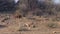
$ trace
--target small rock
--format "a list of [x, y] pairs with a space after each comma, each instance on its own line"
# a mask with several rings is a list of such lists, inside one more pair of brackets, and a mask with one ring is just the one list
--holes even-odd
[[10, 18], [5, 18], [0, 22], [4, 22]]

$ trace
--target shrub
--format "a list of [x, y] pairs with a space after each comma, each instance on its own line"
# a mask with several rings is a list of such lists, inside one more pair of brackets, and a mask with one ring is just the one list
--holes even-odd
[[48, 27], [53, 28], [57, 28], [57, 23], [48, 23]]

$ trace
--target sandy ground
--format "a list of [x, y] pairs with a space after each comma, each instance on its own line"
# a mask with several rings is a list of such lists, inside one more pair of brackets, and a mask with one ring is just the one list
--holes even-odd
[[[13, 17], [13, 15], [7, 15], [1, 14], [0, 17], [0, 34], [60, 34], [60, 21], [58, 17], [57, 16], [58, 19], [55, 18], [57, 17], [51, 17], [53, 18], [48, 17], [48, 18], [36, 16], [31, 17], [27, 17], [17, 18]], [[58, 25], [53, 25], [53, 27], [48, 25], [51, 23], [57, 24]]]

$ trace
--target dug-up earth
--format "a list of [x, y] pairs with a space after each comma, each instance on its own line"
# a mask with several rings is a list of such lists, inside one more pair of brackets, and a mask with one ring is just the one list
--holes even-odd
[[60, 17], [53, 16], [51, 17], [46, 17], [48, 18], [41, 16], [42, 17], [38, 16], [26, 17], [20, 17], [22, 16], [16, 17], [15, 17], [12, 15], [10, 15], [0, 14], [0, 34], [60, 34]]

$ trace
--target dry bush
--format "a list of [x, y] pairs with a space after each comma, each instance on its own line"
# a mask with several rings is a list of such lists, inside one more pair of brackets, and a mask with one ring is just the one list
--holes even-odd
[[19, 7], [18, 11], [19, 9], [20, 11], [19, 12], [24, 16], [26, 16], [29, 12], [33, 15], [39, 16], [48, 15], [46, 16], [51, 15], [49, 16], [53, 15], [57, 15], [60, 10], [59, 11], [60, 6], [59, 5], [55, 5], [49, 0], [45, 0], [44, 2], [40, 2], [37, 0], [20, 0], [18, 8]]
[[5, 13], [6, 15], [6, 13], [10, 14], [11, 12], [11, 14], [15, 12], [17, 8], [18, 3], [15, 3], [14, 0], [0, 0], [0, 13]]
[[20, 0], [18, 5], [15, 7], [17, 7], [16, 12], [20, 13], [23, 17], [24, 16], [27, 14], [28, 9], [27, 0]]
[[[58, 9], [60, 9], [60, 5], [54, 5], [50, 0], [40, 1], [40, 2], [37, 0], [19, 0], [19, 1], [16, 5], [12, 2], [9, 2], [9, 0], [7, 4], [6, 1], [3, 0], [3, 4], [2, 5], [4, 6], [0, 7], [1, 8], [0, 11], [1, 9], [3, 13], [3, 11], [6, 12], [4, 10], [8, 11], [9, 13], [12, 12], [10, 13], [17, 11], [15, 12], [19, 12], [22, 16], [26, 16], [29, 12], [33, 14], [32, 15], [40, 16], [47, 15], [47, 16], [50, 15], [57, 15], [60, 10]], [[4, 7], [6, 6], [7, 8]], [[6, 3], [7, 5], [5, 5]], [[1, 1], [2, 0], [0, 0], [0, 1]], [[4, 5], [4, 3], [5, 3], [5, 4]], [[9, 3], [10, 3], [10, 4], [9, 5]], [[1, 4], [0, 3], [0, 5], [1, 5]]]

